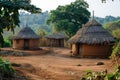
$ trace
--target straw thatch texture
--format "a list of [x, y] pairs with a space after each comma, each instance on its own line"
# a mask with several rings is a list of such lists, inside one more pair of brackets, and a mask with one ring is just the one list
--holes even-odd
[[64, 39], [68, 37], [64, 34], [58, 33], [53, 33], [55, 34], [47, 35], [46, 38], [55, 39]]
[[102, 27], [103, 26], [94, 19], [93, 19], [87, 23], [80, 29], [78, 31], [73, 37], [68, 40], [68, 42], [73, 43], [79, 43], [94, 44], [98, 44], [109, 43], [114, 42], [114, 39], [112, 35]]
[[36, 34], [35, 33], [30, 27], [25, 27], [19, 31], [18, 34], [13, 37], [13, 39], [36, 39], [41, 37]]

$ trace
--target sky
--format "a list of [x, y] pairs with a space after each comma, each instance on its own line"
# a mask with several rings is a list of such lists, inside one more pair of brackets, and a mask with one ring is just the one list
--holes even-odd
[[[102, 3], [101, 0], [85, 0], [89, 5], [89, 6], [88, 10], [92, 13], [94, 9], [94, 13], [96, 13], [94, 15], [98, 17], [103, 17], [104, 18], [106, 16], [110, 15], [115, 17], [120, 16], [120, 0], [114, 0], [114, 2], [110, 1], [112, 0], [107, 0], [107, 3]], [[71, 4], [69, 3], [76, 1], [74, 0], [31, 0], [32, 2], [31, 3], [38, 7], [42, 9], [42, 12], [46, 11], [49, 10], [47, 11], [54, 10], [60, 5], [62, 5]]]

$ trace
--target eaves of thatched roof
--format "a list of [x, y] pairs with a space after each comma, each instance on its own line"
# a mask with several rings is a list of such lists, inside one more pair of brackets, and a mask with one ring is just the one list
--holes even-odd
[[15, 39], [36, 39], [41, 37], [39, 36], [29, 27], [25, 27], [21, 29], [18, 33], [19, 34], [17, 34], [12, 38]]
[[76, 34], [68, 40], [68, 42], [73, 43], [79, 43], [94, 44], [98, 44], [109, 43], [114, 42], [114, 39], [112, 35], [102, 27], [103, 26], [94, 19], [92, 19], [92, 20], [85, 24], [82, 28], [78, 30]]
[[46, 38], [53, 39], [64, 39], [68, 37], [64, 34], [60, 33], [53, 33], [53, 34], [45, 36]]

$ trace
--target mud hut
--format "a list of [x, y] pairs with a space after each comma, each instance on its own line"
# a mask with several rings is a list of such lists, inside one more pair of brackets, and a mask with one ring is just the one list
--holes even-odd
[[110, 55], [112, 51], [112, 47], [114, 43], [114, 39], [112, 35], [102, 27], [103, 26], [99, 23], [93, 18], [92, 20], [91, 20], [87, 23], [80, 29], [78, 31], [75, 35], [68, 40], [68, 42], [72, 44], [72, 55], [78, 55], [82, 57], [108, 57]]
[[46, 36], [48, 43], [47, 41], [47, 46], [54, 47], [64, 47], [64, 42], [65, 38], [66, 38], [68, 37], [64, 34], [58, 33], [54, 33], [50, 35], [48, 35]]
[[30, 27], [25, 27], [21, 29], [18, 33], [18, 34], [13, 37], [13, 48], [16, 49], [38, 49], [39, 47], [39, 38], [41, 38], [37, 35], [35, 33]]

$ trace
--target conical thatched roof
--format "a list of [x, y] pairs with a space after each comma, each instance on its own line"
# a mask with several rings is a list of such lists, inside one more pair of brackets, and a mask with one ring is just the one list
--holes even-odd
[[78, 30], [76, 34], [71, 38], [68, 40], [68, 42], [73, 43], [79, 43], [94, 44], [100, 44], [114, 42], [114, 39], [112, 35], [102, 27], [103, 26], [94, 19], [92, 19], [92, 20], [85, 24], [82, 28]]
[[45, 38], [57, 39], [64, 39], [68, 37], [64, 34], [60, 33], [54, 33], [50, 35], [45, 36], [47, 37]]
[[25, 27], [21, 29], [18, 33], [18, 34], [13, 37], [13, 39], [32, 39], [41, 38], [36, 34], [35, 33], [30, 27]]

